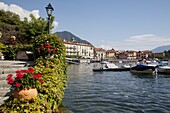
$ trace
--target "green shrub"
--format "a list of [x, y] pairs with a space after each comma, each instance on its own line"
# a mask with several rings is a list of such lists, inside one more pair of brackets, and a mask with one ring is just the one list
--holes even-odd
[[[48, 113], [55, 112], [61, 104], [63, 98], [67, 80], [67, 65], [65, 57], [66, 55], [65, 47], [60, 38], [55, 35], [43, 35], [36, 37], [34, 40], [33, 49], [34, 47], [35, 64], [34, 69], [37, 73], [41, 73], [43, 78], [44, 82], [43, 84], [37, 86], [38, 94], [38, 98], [28, 101], [30, 100], [17, 100], [12, 97], [14, 96], [12, 96], [1, 106], [0, 111], [7, 112], [7, 111], [11, 112], [30, 113], [35, 113], [33, 112], [40, 113]], [[42, 49], [41, 45], [42, 47], [46, 41], [51, 47], [47, 49], [47, 48]], [[40, 52], [38, 52], [40, 48], [41, 49], [43, 50]], [[48, 50], [50, 48], [51, 52], [47, 52]], [[55, 52], [51, 50], [55, 50], [53, 48], [56, 48]]]
[[0, 43], [0, 52], [4, 52], [4, 51], [6, 47], [3, 43]]

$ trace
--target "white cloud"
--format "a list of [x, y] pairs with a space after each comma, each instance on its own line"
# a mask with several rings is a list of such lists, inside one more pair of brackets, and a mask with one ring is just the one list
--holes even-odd
[[54, 21], [53, 24], [54, 28], [53, 31], [56, 32], [57, 30], [58, 24], [60, 24], [56, 21]]
[[8, 5], [2, 2], [0, 2], [0, 10], [2, 10], [2, 9], [6, 11], [10, 11], [15, 13], [19, 15], [21, 20], [24, 20], [25, 17], [29, 19], [27, 20], [31, 20], [29, 16], [31, 15], [29, 14], [32, 14], [36, 17], [34, 18], [39, 18], [40, 17], [39, 12], [39, 10], [34, 10], [30, 11], [26, 10], [21, 7], [17, 5], [13, 4]]
[[102, 47], [106, 49], [107, 47], [107, 50], [109, 46], [110, 47], [109, 49], [113, 48], [119, 50], [151, 50], [159, 46], [166, 45], [170, 45], [170, 37], [163, 37], [157, 36], [153, 34], [145, 34], [143, 35], [138, 35], [130, 37], [125, 40], [114, 42], [110, 42], [102, 41], [101, 46]]

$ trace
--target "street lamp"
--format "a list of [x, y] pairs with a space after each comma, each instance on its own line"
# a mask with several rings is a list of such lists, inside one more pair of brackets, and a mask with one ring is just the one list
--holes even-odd
[[50, 24], [52, 13], [53, 9], [54, 10], [50, 3], [49, 3], [47, 7], [45, 7], [47, 12], [48, 18], [48, 34], [50, 34]]

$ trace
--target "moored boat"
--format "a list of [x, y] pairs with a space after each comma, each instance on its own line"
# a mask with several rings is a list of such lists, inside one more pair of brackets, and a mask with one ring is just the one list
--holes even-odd
[[131, 69], [129, 68], [121, 68], [117, 66], [113, 63], [106, 63], [104, 67], [100, 68], [93, 69], [93, 71], [129, 71]]
[[157, 67], [159, 66], [151, 66], [140, 64], [138, 65], [137, 65], [131, 68], [130, 71], [130, 72], [135, 73], [136, 73], [139, 74], [137, 73], [142, 74], [157, 74]]
[[170, 66], [160, 66], [158, 69], [158, 73], [169, 74], [170, 74]]

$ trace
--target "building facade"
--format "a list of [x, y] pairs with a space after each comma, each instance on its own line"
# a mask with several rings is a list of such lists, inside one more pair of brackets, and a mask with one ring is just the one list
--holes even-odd
[[63, 42], [66, 48], [66, 55], [69, 56], [78, 56], [78, 57], [91, 59], [94, 58], [94, 46], [91, 44], [82, 43], [78, 43], [73, 41], [63, 40]]
[[105, 50], [102, 48], [95, 48], [95, 59], [100, 60], [102, 60], [106, 58], [106, 50]]

